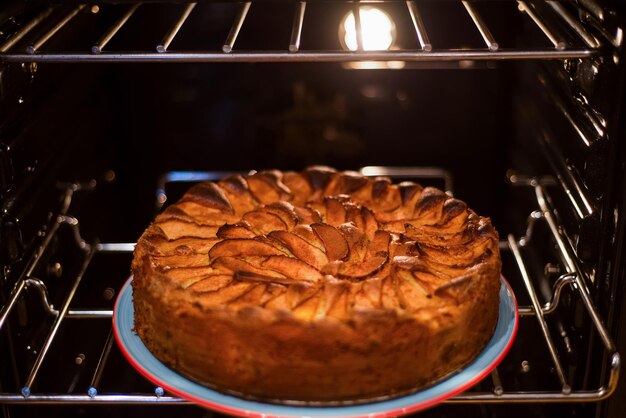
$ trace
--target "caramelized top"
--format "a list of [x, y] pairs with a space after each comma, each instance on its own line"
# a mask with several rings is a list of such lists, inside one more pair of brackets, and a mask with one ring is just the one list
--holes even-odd
[[347, 318], [354, 312], [381, 309], [426, 314], [424, 308], [446, 309], [462, 302], [465, 289], [484, 272], [499, 271], [498, 235], [488, 219], [476, 215], [462, 202], [437, 189], [406, 182], [395, 185], [387, 178], [367, 178], [353, 172], [339, 172], [326, 167], [311, 167], [300, 173], [292, 172], [266, 171], [248, 176], [231, 176], [216, 183], [206, 182], [193, 186], [180, 201], [166, 209], [140, 238], [135, 254], [134, 269], [144, 262], [188, 292], [190, 298], [204, 307], [220, 306], [232, 309], [253, 306], [290, 311], [299, 318], [310, 320], [326, 317]]

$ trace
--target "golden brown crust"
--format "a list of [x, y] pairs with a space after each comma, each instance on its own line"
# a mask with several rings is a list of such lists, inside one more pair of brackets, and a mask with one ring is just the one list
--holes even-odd
[[337, 400], [379, 396], [425, 385], [465, 365], [485, 346], [497, 322], [500, 264], [497, 233], [488, 219], [475, 215], [464, 203], [436, 189], [407, 182], [395, 186], [386, 178], [369, 179], [353, 172], [339, 172], [326, 167], [312, 167], [300, 173], [268, 171], [245, 177], [233, 176], [215, 183], [202, 183], [191, 188], [180, 201], [163, 212], [138, 240], [132, 267], [136, 330], [148, 348], [161, 360], [189, 376], [219, 388], [264, 398], [307, 400]]

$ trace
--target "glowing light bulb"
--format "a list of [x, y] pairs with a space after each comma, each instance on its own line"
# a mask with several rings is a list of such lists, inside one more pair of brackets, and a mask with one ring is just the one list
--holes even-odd
[[[395, 37], [395, 26], [389, 15], [378, 8], [368, 6], [359, 8], [361, 27], [363, 49], [369, 51], [390, 49], [393, 44]], [[357, 41], [355, 19], [353, 12], [349, 12], [344, 18], [340, 27], [340, 36], [346, 48], [353, 51], [357, 50]]]

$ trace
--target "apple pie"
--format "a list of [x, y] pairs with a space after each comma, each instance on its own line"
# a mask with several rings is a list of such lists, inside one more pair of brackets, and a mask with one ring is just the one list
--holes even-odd
[[360, 400], [397, 394], [427, 386], [466, 365], [481, 352], [493, 333], [498, 317], [501, 260], [498, 249], [498, 236], [489, 219], [475, 214], [466, 204], [437, 189], [410, 182], [394, 184], [386, 177], [367, 178], [355, 172], [342, 172], [326, 167], [311, 167], [301, 172], [262, 171], [248, 176], [234, 175], [215, 182], [199, 183], [157, 217], [137, 242], [132, 265], [135, 330], [149, 350], [160, 360], [182, 374], [218, 390], [261, 399], [308, 401]]

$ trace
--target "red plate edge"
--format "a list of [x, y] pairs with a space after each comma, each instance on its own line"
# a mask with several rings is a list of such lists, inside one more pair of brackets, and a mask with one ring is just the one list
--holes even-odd
[[[510, 350], [517, 335], [519, 321], [518, 304], [511, 287], [507, 280], [501, 275], [500, 277], [513, 297], [514, 309], [515, 314], [513, 331], [510, 340], [500, 354], [491, 364], [475, 377], [451, 391], [424, 402], [411, 406], [388, 411], [363, 415], [345, 416], [341, 418], [389, 418], [407, 414], [428, 408], [458, 394], [475, 385], [487, 376], [494, 368], [498, 366]], [[120, 350], [129, 363], [144, 377], [153, 383], [178, 396], [214, 410], [234, 416], [245, 416], [257, 418], [293, 418], [293, 415], [275, 415], [255, 412], [234, 408], [230, 408], [220, 404], [211, 402], [180, 391], [172, 387], [156, 378], [135, 361], [123, 345], [118, 342], [122, 339], [118, 334], [118, 330], [115, 325], [114, 314], [112, 318], [112, 327], [117, 344]], [[114, 312], [116, 311], [121, 293], [119, 291], [114, 307]], [[122, 288], [129, 284], [132, 279], [132, 276], [124, 284]]]

